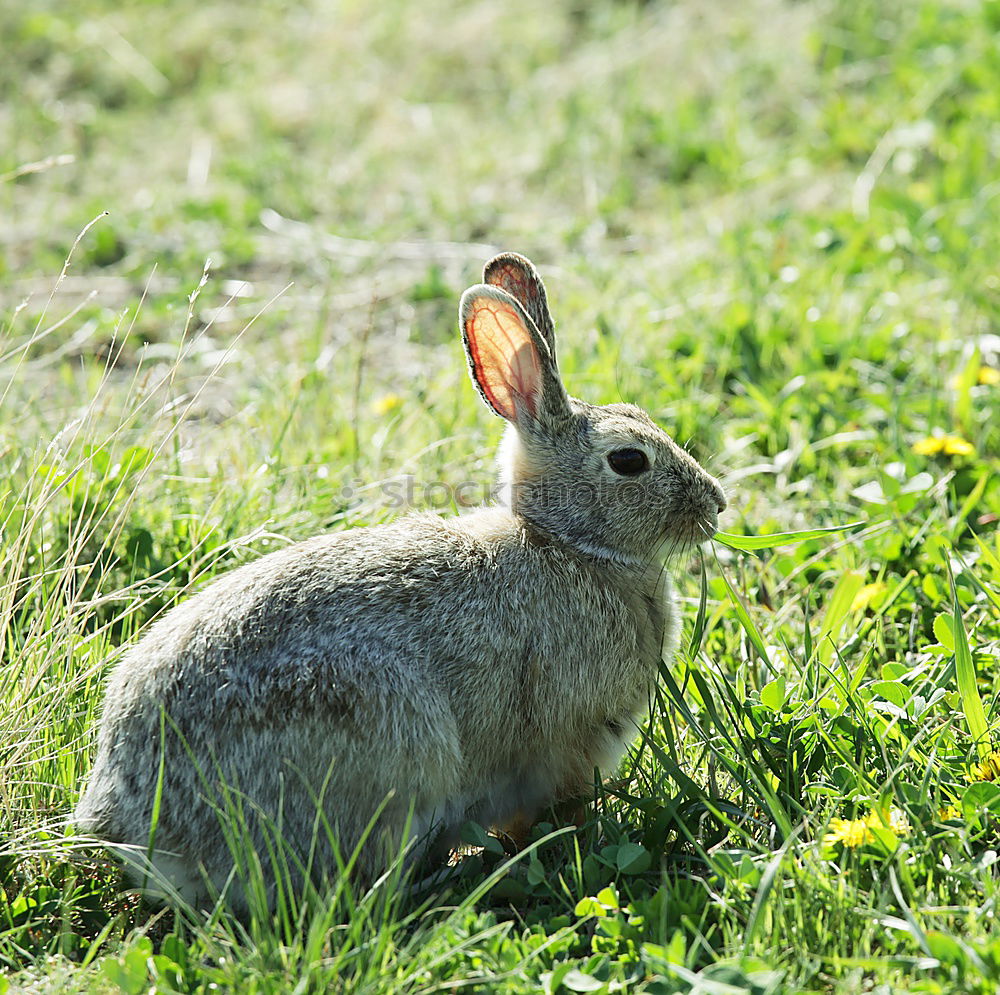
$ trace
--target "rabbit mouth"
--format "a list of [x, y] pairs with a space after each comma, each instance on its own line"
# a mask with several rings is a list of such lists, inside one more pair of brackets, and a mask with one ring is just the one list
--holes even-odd
[[710, 515], [693, 516], [689, 514], [673, 516], [668, 523], [665, 536], [665, 544], [669, 550], [669, 555], [688, 551], [712, 539], [717, 530], [718, 516]]

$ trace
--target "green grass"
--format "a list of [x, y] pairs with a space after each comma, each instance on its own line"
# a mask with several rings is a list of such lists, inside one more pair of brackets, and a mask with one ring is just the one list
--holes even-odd
[[[1000, 592], [1000, 360], [1000, 5], [994, 2], [680, 2], [338, 4], [49, 2], [0, 8], [0, 407], [0, 885], [0, 991], [278, 991], [705, 992], [994, 992], [1000, 983], [996, 870], [1000, 801], [996, 767]], [[124, 645], [197, 584], [291, 540], [399, 515], [390, 490], [449, 513], [440, 484], [488, 486], [499, 428], [468, 385], [456, 327], [456, 301], [494, 248], [527, 253], [547, 278], [569, 390], [591, 401], [635, 400], [728, 483], [727, 533], [750, 538], [716, 546], [674, 570], [687, 605], [684, 649], [666, 669], [648, 731], [579, 832], [539, 826], [535, 848], [509, 866], [494, 844], [465, 860], [448, 893], [415, 894], [388, 883], [369, 894], [340, 892], [247, 924], [150, 912], [126, 892], [114, 866], [78, 845], [65, 824], [89, 765], [103, 677]], [[935, 435], [966, 442], [928, 453]]]

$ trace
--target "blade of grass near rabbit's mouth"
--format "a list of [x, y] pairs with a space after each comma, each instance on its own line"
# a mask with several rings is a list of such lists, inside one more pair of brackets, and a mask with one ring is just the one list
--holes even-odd
[[858, 521], [843, 525], [757, 536], [744, 536], [718, 531], [713, 535], [712, 539], [736, 550], [749, 551], [768, 549], [785, 544], [796, 543], [836, 533], [856, 531], [866, 526], [867, 522]]

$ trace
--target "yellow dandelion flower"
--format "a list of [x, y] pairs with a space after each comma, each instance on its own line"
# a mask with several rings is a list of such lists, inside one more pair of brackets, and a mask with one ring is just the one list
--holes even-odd
[[913, 443], [911, 447], [912, 451], [919, 455], [934, 455], [940, 453], [943, 449], [943, 438], [936, 436], [928, 436]]
[[373, 407], [375, 414], [379, 416], [384, 416], [389, 414], [399, 408], [403, 402], [403, 398], [396, 394], [387, 394], [375, 401]]
[[942, 440], [943, 444], [943, 452], [947, 455], [972, 455], [975, 451], [972, 444], [959, 436], [949, 435]]
[[961, 809], [956, 804], [948, 804], [938, 809], [937, 815], [938, 821], [959, 821], [963, 818]]
[[849, 848], [856, 848], [874, 839], [871, 829], [866, 819], [851, 819], [833, 818], [830, 823], [830, 830], [824, 837], [824, 845], [831, 846], [841, 844]]
[[983, 781], [995, 781], [1000, 780], [1000, 751], [991, 751], [980, 763], [972, 765], [967, 774], [967, 778], [970, 782]]
[[857, 848], [876, 841], [884, 844], [886, 839], [877, 840], [876, 831], [890, 830], [896, 836], [906, 836], [912, 830], [904, 812], [898, 808], [892, 807], [888, 809], [873, 809], [864, 817], [853, 819], [833, 818], [829, 825], [829, 832], [824, 836], [823, 843], [829, 847], [841, 845], [847, 848]]
[[918, 455], [936, 455], [942, 453], [946, 455], [971, 455], [976, 451], [970, 442], [959, 436], [953, 435], [932, 435], [916, 441], [911, 445], [911, 450]]
[[[978, 385], [992, 386], [1000, 383], [1000, 369], [988, 366], [979, 366], [976, 372], [975, 381]], [[950, 379], [948, 384], [951, 389], [956, 390], [962, 389], [962, 385], [965, 378], [964, 374], [954, 376]]]

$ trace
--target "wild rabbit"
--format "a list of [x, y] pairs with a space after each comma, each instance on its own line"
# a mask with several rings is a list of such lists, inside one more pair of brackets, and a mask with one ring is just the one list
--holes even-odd
[[[336, 848], [346, 858], [363, 838], [356, 873], [369, 882], [385, 868], [388, 855], [409, 842], [414, 857], [447, 850], [467, 820], [501, 828], [561, 799], [587, 795], [596, 769], [612, 771], [644, 716], [659, 661], [677, 643], [678, 617], [663, 559], [712, 535], [726, 502], [721, 486], [634, 405], [591, 405], [567, 396], [556, 365], [554, 331], [542, 282], [528, 259], [505, 253], [487, 263], [483, 284], [467, 289], [460, 303], [461, 331], [472, 379], [488, 406], [509, 423], [499, 455], [501, 503], [452, 518], [417, 513], [385, 525], [314, 537], [236, 569], [168, 613], [122, 658], [110, 677], [99, 730], [96, 762], [74, 817], [78, 828], [120, 847], [194, 905], [225, 886], [234, 866], [234, 807], [272, 885], [275, 871], [267, 840], [279, 835], [300, 875], [326, 880], [338, 874]], [[238, 888], [229, 895], [236, 906], [245, 900]]]

